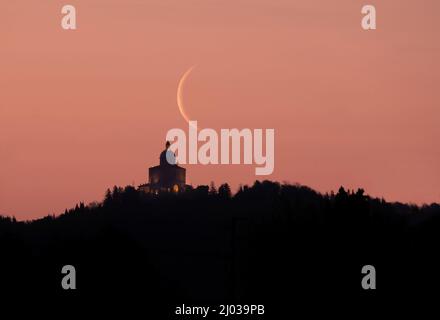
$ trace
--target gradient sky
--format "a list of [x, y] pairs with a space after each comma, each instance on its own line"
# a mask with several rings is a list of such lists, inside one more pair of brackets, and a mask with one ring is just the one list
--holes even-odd
[[[268, 179], [304, 184], [323, 192], [335, 190], [341, 185], [351, 188], [364, 187], [369, 194], [393, 201], [423, 203], [440, 202], [440, 91], [438, 87], [440, 72], [440, 2], [436, 0], [361, 1], [353, 0], [316, 1], [312, 0], [105, 0], [33, 1], [15, 0], [0, 3], [0, 214], [14, 215], [19, 219], [30, 219], [53, 213], [58, 214], [80, 201], [102, 200], [106, 188], [116, 185], [139, 184], [147, 181], [147, 167], [156, 165], [168, 129], [187, 126], [176, 105], [176, 91], [179, 78], [190, 66], [197, 64], [185, 87], [185, 101], [189, 115], [204, 128], [275, 128], [276, 150], [275, 172]], [[188, 183], [196, 184], [230, 182], [234, 189], [241, 183], [252, 183], [256, 178], [253, 166], [187, 166]], [[360, 28], [361, 8], [365, 4], [376, 4], [379, 29], [367, 32]], [[76, 5], [78, 31], [61, 30], [61, 7], [66, 4]]]

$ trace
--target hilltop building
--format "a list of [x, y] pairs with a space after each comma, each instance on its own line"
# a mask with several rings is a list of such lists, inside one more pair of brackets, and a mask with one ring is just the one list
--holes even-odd
[[156, 194], [160, 192], [181, 192], [187, 187], [186, 182], [186, 169], [179, 166], [176, 162], [175, 154], [169, 149], [170, 145], [170, 141], [167, 141], [165, 150], [161, 152], [159, 159], [160, 159], [159, 166], [149, 167], [149, 182], [138, 187], [140, 191]]

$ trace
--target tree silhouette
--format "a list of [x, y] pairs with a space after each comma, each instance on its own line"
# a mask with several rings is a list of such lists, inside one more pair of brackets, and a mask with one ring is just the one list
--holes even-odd
[[218, 194], [221, 198], [226, 199], [230, 199], [232, 195], [231, 192], [230, 186], [226, 183], [225, 183], [221, 185], [220, 186], [218, 190]]

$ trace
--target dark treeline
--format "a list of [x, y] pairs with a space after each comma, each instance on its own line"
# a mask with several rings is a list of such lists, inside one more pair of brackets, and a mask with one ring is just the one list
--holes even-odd
[[[32, 293], [40, 296], [89, 302], [100, 296], [119, 301], [123, 299], [136, 306], [147, 305], [158, 312], [168, 314], [177, 303], [264, 303], [269, 313], [300, 305], [312, 301], [348, 301], [378, 306], [393, 297], [421, 297], [438, 288], [440, 266], [436, 259], [440, 237], [440, 206], [436, 204], [419, 206], [388, 202], [365, 195], [364, 190], [348, 191], [341, 187], [336, 194], [320, 194], [307, 187], [263, 181], [250, 186], [243, 186], [232, 196], [230, 186], [202, 186], [177, 194], [143, 194], [130, 186], [107, 191], [102, 202], [88, 205], [80, 204], [57, 217], [51, 216], [28, 222], [19, 222], [12, 218], [0, 217], [0, 290], [4, 293]], [[61, 288], [61, 267], [68, 264], [75, 266], [77, 273], [77, 290], [69, 292]], [[364, 291], [361, 286], [361, 267], [372, 264], [377, 270], [377, 290]]]

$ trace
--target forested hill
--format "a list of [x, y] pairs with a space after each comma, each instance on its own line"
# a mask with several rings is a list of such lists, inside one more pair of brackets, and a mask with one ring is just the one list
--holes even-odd
[[143, 194], [130, 186], [108, 190], [102, 202], [89, 205], [80, 204], [57, 217], [50, 216], [30, 222], [18, 222], [5, 216], [0, 219], [0, 281], [3, 292], [24, 292], [35, 291], [44, 296], [65, 295], [60, 284], [62, 267], [69, 264], [77, 268], [78, 286], [75, 296], [89, 298], [96, 295], [114, 297], [124, 291], [124, 298], [142, 299], [157, 308], [183, 302], [207, 303], [221, 301], [262, 303], [289, 306], [281, 303], [292, 295], [300, 297], [297, 302], [309, 299], [347, 299], [372, 294], [361, 290], [361, 270], [363, 265], [374, 265], [378, 275], [378, 287], [372, 301], [391, 296], [423, 295], [428, 288], [436, 289], [440, 283], [438, 273], [440, 266], [436, 259], [440, 237], [440, 207], [437, 203], [422, 207], [397, 203], [391, 203], [365, 195], [363, 190], [347, 191], [342, 188], [335, 194], [321, 194], [307, 187], [264, 181], [242, 188], [233, 196], [227, 183], [218, 188], [203, 186], [178, 194]]

